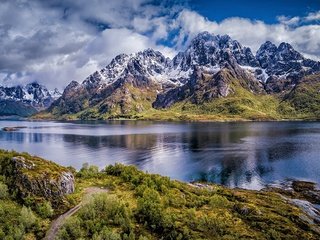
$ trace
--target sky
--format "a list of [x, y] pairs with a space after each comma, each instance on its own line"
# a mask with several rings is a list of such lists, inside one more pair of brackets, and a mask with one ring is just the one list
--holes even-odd
[[320, 0], [270, 0], [266, 1], [246, 0], [136, 0], [0, 0], [0, 84], [9, 86], [37, 81], [51, 89], [57, 87], [61, 90], [73, 80], [81, 82], [90, 74], [104, 67], [117, 55], [123, 53], [134, 53], [150, 47], [161, 52], [166, 56], [172, 58], [178, 51], [183, 51], [197, 34], [203, 31], [207, 31], [213, 34], [227, 34], [252, 50], [254, 54], [261, 44], [268, 40], [278, 44], [285, 42], [292, 44], [294, 48], [309, 58], [320, 60]]

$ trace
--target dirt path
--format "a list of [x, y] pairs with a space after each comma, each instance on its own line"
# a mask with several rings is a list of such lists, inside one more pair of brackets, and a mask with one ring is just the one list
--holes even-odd
[[54, 240], [58, 232], [64, 223], [67, 218], [68, 218], [77, 212], [82, 206], [89, 198], [91, 196], [94, 194], [106, 192], [108, 192], [108, 190], [106, 189], [95, 187], [91, 187], [87, 188], [81, 202], [77, 205], [62, 215], [60, 216], [52, 222], [49, 230], [48, 230], [44, 239], [47, 240]]

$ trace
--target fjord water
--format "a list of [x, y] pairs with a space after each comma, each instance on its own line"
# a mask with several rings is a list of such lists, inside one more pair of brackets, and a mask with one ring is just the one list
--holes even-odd
[[80, 170], [83, 163], [93, 164], [102, 168], [109, 164], [120, 162], [126, 164], [132, 164], [143, 170], [168, 176], [172, 178], [187, 181], [208, 181], [232, 187], [239, 187], [251, 189], [260, 189], [266, 184], [290, 179], [309, 180], [320, 184], [320, 123], [316, 122], [253, 122], [231, 123], [184, 123], [132, 121], [82, 122], [58, 122], [0, 121], [0, 128], [11, 126], [23, 126], [27, 127], [14, 132], [0, 131], [0, 148], [5, 149], [31, 153], [53, 161], [65, 166], [72, 166]]

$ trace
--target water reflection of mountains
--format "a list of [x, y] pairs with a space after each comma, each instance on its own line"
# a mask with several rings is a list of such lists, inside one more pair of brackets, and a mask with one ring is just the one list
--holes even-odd
[[[67, 146], [87, 153], [86, 149], [97, 152], [104, 149], [112, 149], [116, 152], [115, 156], [120, 156], [127, 159], [125, 163], [136, 165], [143, 169], [147, 169], [151, 162], [161, 159], [167, 167], [176, 164], [181, 164], [177, 171], [177, 178], [185, 180], [198, 180], [209, 181], [231, 186], [240, 186], [264, 179], [275, 171], [274, 166], [277, 161], [289, 161], [302, 152], [307, 152], [310, 146], [308, 142], [296, 140], [295, 136], [319, 133], [319, 128], [300, 128], [287, 126], [282, 128], [272, 124], [245, 124], [190, 124], [184, 125], [184, 131], [178, 132], [168, 132], [149, 134], [127, 134], [125, 129], [122, 135], [98, 136], [68, 134], [13, 132], [0, 132], [0, 140], [8, 142], [31, 143], [48, 143], [48, 147], [53, 142], [68, 143]], [[173, 157], [178, 153], [179, 157]]]
[[20, 143], [42, 143], [44, 140], [44, 135], [40, 133], [33, 133], [15, 132], [1, 132], [0, 130], [0, 140], [5, 141], [12, 141]]

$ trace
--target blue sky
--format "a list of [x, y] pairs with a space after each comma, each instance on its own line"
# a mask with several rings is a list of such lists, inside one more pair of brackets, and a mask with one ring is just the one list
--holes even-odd
[[10, 85], [23, 84], [33, 81], [37, 81], [46, 85], [50, 88], [57, 87], [61, 89], [73, 80], [81, 82], [91, 73], [104, 67], [117, 55], [123, 53], [129, 54], [149, 48], [161, 51], [165, 56], [170, 57], [185, 49], [193, 38], [202, 31], [207, 31], [213, 34], [227, 34], [242, 44], [251, 48], [254, 53], [264, 41], [271, 41], [277, 44], [288, 42], [305, 56], [320, 61], [320, 0], [270, 0], [266, 1], [238, 0], [127, 0], [20, 0], [0, 0], [0, 44], [2, 48], [0, 52], [0, 85]]
[[258, 0], [219, 0], [221, 1], [213, 0], [192, 0], [190, 3], [190, 7], [202, 15], [206, 16], [209, 20], [220, 21], [229, 17], [240, 17], [261, 20], [267, 23], [277, 23], [277, 16], [284, 15], [293, 17], [298, 16], [302, 17], [306, 15], [311, 12], [317, 12], [320, 8], [320, 0], [268, 0], [264, 1]]

